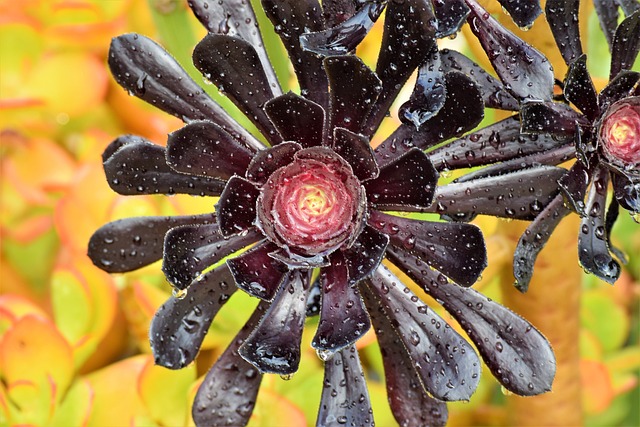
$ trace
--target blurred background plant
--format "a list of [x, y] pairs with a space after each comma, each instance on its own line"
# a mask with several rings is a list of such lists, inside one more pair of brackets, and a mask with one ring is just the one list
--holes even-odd
[[[86, 256], [86, 244], [92, 232], [107, 221], [130, 216], [204, 213], [212, 210], [214, 200], [186, 196], [125, 198], [114, 194], [105, 182], [100, 155], [108, 143], [122, 133], [136, 133], [164, 145], [167, 133], [181, 127], [178, 121], [127, 95], [111, 78], [105, 62], [111, 36], [138, 31], [162, 43], [198, 82], [203, 80], [191, 64], [189, 53], [204, 33], [182, 1], [168, 0], [0, 0], [0, 426], [190, 426], [190, 406], [200, 379], [251, 313], [256, 301], [239, 294], [224, 306], [194, 365], [177, 372], [154, 366], [147, 335], [150, 318], [171, 292], [157, 264], [126, 275], [110, 276], [95, 268]], [[552, 393], [531, 399], [508, 396], [491, 376], [486, 374], [470, 403], [449, 404], [450, 426], [540, 424], [540, 411], [579, 412], [569, 417], [558, 416], [554, 425], [625, 426], [640, 425], [640, 312], [640, 227], [624, 214], [614, 229], [614, 240], [631, 258], [620, 280], [613, 287], [581, 272], [577, 262], [574, 226], [567, 218], [538, 261], [531, 293], [521, 296], [512, 293], [511, 256], [522, 227], [518, 223], [480, 217], [477, 221], [486, 235], [490, 264], [476, 288], [513, 308], [543, 330], [560, 354], [574, 355], [566, 359], [559, 357], [559, 374]], [[317, 320], [311, 320], [305, 337], [300, 371], [287, 380], [267, 375], [250, 425], [271, 426], [314, 424], [324, 378], [321, 363], [309, 345]], [[367, 372], [375, 419], [380, 426], [395, 425], [386, 400], [381, 359], [372, 333], [357, 343]], [[589, 64], [592, 74], [606, 79], [607, 45], [590, 7], [581, 12], [590, 57], [599, 59]], [[260, 10], [259, 1], [253, 1], [270, 55], [284, 88], [295, 86], [284, 50]], [[530, 33], [517, 33], [543, 51], [557, 67], [558, 79], [566, 72], [541, 17]], [[373, 66], [382, 28], [376, 28], [359, 48], [359, 55]], [[464, 33], [446, 44], [483, 62], [478, 47], [467, 43]], [[230, 111], [238, 111], [209, 84], [204, 87]], [[498, 17], [503, 11], [484, 1]], [[497, 119], [488, 109], [485, 121]], [[386, 129], [394, 129], [391, 117]]]

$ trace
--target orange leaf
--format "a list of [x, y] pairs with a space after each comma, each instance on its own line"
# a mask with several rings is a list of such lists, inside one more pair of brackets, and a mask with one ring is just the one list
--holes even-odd
[[602, 363], [596, 361], [586, 360], [580, 360], [580, 366], [582, 381], [582, 386], [583, 408], [587, 414], [596, 414], [602, 412], [608, 408], [615, 396], [610, 374], [606, 366]]

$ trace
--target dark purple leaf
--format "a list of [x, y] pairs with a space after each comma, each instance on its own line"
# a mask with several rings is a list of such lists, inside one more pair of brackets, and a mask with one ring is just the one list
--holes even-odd
[[575, 162], [572, 166], [567, 174], [563, 175], [558, 181], [558, 184], [564, 198], [566, 206], [577, 213], [581, 216], [585, 216], [585, 205], [584, 201], [587, 189], [590, 179], [590, 172], [582, 162]]
[[178, 289], [185, 289], [196, 279], [201, 275], [204, 270], [232, 253], [257, 241], [261, 237], [255, 229], [245, 235], [237, 236], [225, 240], [219, 232], [218, 224], [204, 224], [202, 225], [187, 225], [173, 228], [166, 234], [164, 242], [164, 252], [162, 270], [171, 284]]
[[126, 195], [161, 194], [187, 194], [205, 196], [218, 196], [224, 188], [224, 182], [216, 179], [200, 177], [178, 173], [167, 164], [165, 148], [140, 137], [129, 135], [119, 137], [110, 145], [120, 147], [114, 150], [108, 147], [106, 151], [114, 153], [104, 162], [105, 175], [110, 187], [119, 194]]
[[323, 56], [343, 55], [355, 50], [355, 49], [369, 32], [384, 9], [385, 4], [374, 1], [370, 1], [365, 4], [357, 13], [345, 21], [326, 30], [315, 32], [304, 33], [300, 37], [300, 44], [304, 50]]
[[459, 72], [453, 71], [446, 74], [446, 99], [444, 105], [437, 114], [421, 126], [417, 133], [414, 126], [403, 125], [378, 147], [376, 148], [375, 153], [379, 163], [384, 164], [388, 163], [390, 159], [394, 158], [414, 147], [425, 149], [453, 137], [459, 136], [475, 127], [482, 119], [484, 115], [484, 107], [480, 91], [470, 78]]
[[537, 395], [551, 390], [556, 370], [555, 356], [549, 343], [543, 335], [524, 319], [510, 310], [470, 288], [463, 288], [450, 284], [440, 284], [436, 272], [428, 271], [426, 276], [414, 270], [413, 276], [433, 298], [442, 302], [443, 307], [456, 319], [475, 344], [484, 361], [498, 381], [508, 390], [519, 395], [526, 396]]
[[622, 71], [628, 70], [632, 67], [637, 56], [640, 50], [640, 10], [634, 13], [623, 20], [616, 30], [612, 48], [612, 55], [610, 75], [610, 79], [614, 78]]
[[437, 22], [435, 34], [437, 38], [442, 38], [455, 35], [464, 23], [464, 21], [469, 13], [469, 9], [464, 2], [464, 0], [432, 0], [433, 8]]
[[109, 66], [116, 81], [130, 93], [186, 122], [205, 119], [213, 121], [231, 134], [256, 149], [264, 145], [240, 125], [219, 105], [210, 98], [189, 76], [170, 54], [154, 41], [142, 35], [131, 33], [116, 37], [112, 40], [109, 53]]
[[257, 324], [267, 305], [263, 301], [256, 309], [250, 318], [206, 375], [196, 394], [192, 409], [192, 416], [197, 426], [243, 426], [249, 422], [256, 400], [262, 378], [262, 374], [254, 367], [239, 356], [238, 349]]
[[519, 110], [519, 103], [505, 88], [503, 84], [497, 79], [487, 72], [479, 65], [460, 53], [449, 49], [444, 49], [440, 51], [441, 63], [445, 71], [458, 71], [473, 79], [479, 89], [486, 107], [507, 110], [515, 111]]
[[339, 251], [331, 255], [331, 265], [322, 269], [320, 275], [321, 291], [322, 298], [319, 324], [315, 335], [312, 341], [312, 345], [325, 360], [334, 353], [352, 344], [368, 331], [370, 327], [370, 321], [357, 287], [349, 285], [349, 274], [346, 261]]
[[410, 99], [401, 106], [398, 113], [401, 121], [408, 125], [414, 124], [415, 129], [419, 131], [422, 125], [440, 111], [444, 105], [446, 97], [446, 88], [444, 75], [442, 69], [439, 52], [435, 47], [425, 59], [425, 61], [419, 68], [416, 83]]
[[330, 359], [325, 362], [323, 388], [316, 426], [337, 427], [344, 425], [363, 427], [374, 427], [373, 414], [364, 375], [355, 346], [351, 346], [338, 352]]
[[640, 213], [640, 180], [633, 181], [630, 179], [618, 173], [612, 173], [612, 180], [615, 198], [621, 206], [635, 214]]
[[558, 194], [531, 223], [520, 238], [515, 250], [513, 262], [513, 273], [516, 280], [514, 285], [519, 291], [525, 293], [528, 289], [533, 272], [535, 262], [539, 252], [543, 249], [551, 235], [562, 218], [569, 214], [570, 210], [564, 206], [564, 201], [562, 195]]
[[238, 350], [241, 356], [263, 373], [274, 373], [282, 375], [288, 375], [297, 371], [300, 359], [300, 347], [304, 323], [307, 297], [309, 289], [308, 276], [305, 272], [298, 270], [290, 272], [288, 277], [285, 281], [258, 325]]
[[229, 181], [221, 195], [216, 208], [216, 213], [221, 235], [226, 237], [246, 231], [255, 225], [256, 219], [256, 204], [260, 191], [254, 184], [247, 180], [238, 176], [233, 176]]
[[121, 219], [104, 225], [91, 236], [88, 246], [88, 255], [96, 266], [110, 273], [120, 273], [138, 269], [161, 259], [163, 254], [164, 235], [172, 228], [190, 224], [200, 224], [215, 223], [215, 217], [212, 213], [198, 216], [154, 217], [138, 217]]
[[640, 10], [640, 2], [637, 1], [639, 0], [616, 0], [616, 1], [620, 6], [624, 12], [625, 16], [627, 16], [631, 15], [637, 11]]
[[244, 174], [252, 158], [252, 152], [242, 144], [213, 122], [207, 121], [199, 121], [190, 123], [169, 135], [166, 151], [166, 162], [175, 170], [183, 173], [214, 178], [225, 181], [235, 174], [240, 176]]
[[324, 64], [329, 81], [330, 93], [330, 107], [329, 111], [330, 123], [330, 128], [342, 127], [354, 132], [360, 132], [372, 108], [382, 89], [381, 82], [372, 70], [367, 67], [357, 56], [338, 56], [326, 58]]
[[325, 120], [325, 110], [319, 105], [314, 102], [290, 92], [281, 96], [271, 100], [265, 104], [265, 111], [268, 116], [284, 140], [295, 142], [306, 148], [322, 144]]
[[608, 172], [603, 165], [594, 171], [592, 185], [588, 193], [586, 208], [587, 216], [582, 219], [578, 242], [579, 262], [586, 271], [594, 274], [604, 281], [613, 284], [621, 274], [620, 264], [612, 258], [608, 244], [609, 238], [606, 232], [605, 216], [608, 179]]
[[590, 124], [586, 117], [578, 113], [566, 104], [555, 102], [547, 102], [543, 103], [535, 102], [531, 102], [523, 105], [521, 112], [521, 131], [524, 133], [547, 133], [559, 136], [573, 136], [576, 131], [576, 125], [581, 125], [588, 126]]
[[376, 73], [382, 82], [383, 89], [372, 110], [362, 133], [369, 137], [373, 135], [388, 112], [390, 107], [404, 84], [414, 71], [422, 62], [427, 54], [435, 45], [435, 37], [434, 16], [432, 7], [428, 0], [389, 1], [385, 16], [383, 38], [376, 68]]
[[258, 54], [252, 45], [243, 39], [219, 34], [208, 34], [195, 48], [193, 52], [193, 60], [196, 67], [205, 77], [212, 82], [253, 122], [268, 140], [272, 144], [280, 142], [280, 137], [265, 113], [263, 107], [266, 102], [276, 96], [264, 70]]
[[351, 166], [356, 177], [361, 181], [377, 178], [379, 175], [379, 169], [372, 149], [367, 138], [362, 135], [354, 133], [344, 128], [335, 128], [334, 132], [333, 145], [333, 150], [348, 162]]
[[322, 0], [323, 15], [328, 27], [333, 27], [345, 21], [355, 15], [358, 9], [358, 4], [362, 2], [359, 0]]
[[188, 288], [186, 296], [179, 298], [173, 296], [159, 308], [151, 322], [149, 337], [156, 364], [172, 369], [180, 369], [192, 362], [195, 358], [214, 318], [220, 309], [233, 294], [236, 290], [233, 277], [227, 267], [223, 265], [205, 274], [201, 280], [196, 281]]
[[255, 155], [247, 169], [246, 175], [247, 179], [260, 184], [264, 184], [272, 173], [279, 168], [290, 164], [294, 158], [294, 154], [303, 148], [299, 144], [290, 142], [284, 142], [276, 146], [260, 151]]
[[640, 79], [640, 73], [631, 71], [622, 71], [613, 79], [605, 87], [598, 95], [598, 102], [601, 111], [605, 111], [612, 104], [617, 101], [630, 95], [632, 90], [637, 87], [637, 84]]
[[348, 271], [349, 283], [352, 287], [358, 282], [373, 273], [384, 257], [387, 246], [389, 242], [389, 237], [370, 226], [366, 225], [355, 241], [348, 249], [344, 250], [344, 255]]
[[[526, 29], [530, 28], [535, 20], [542, 12], [539, 0], [497, 0], [511, 17], [518, 27], [522, 29]], [[548, 12], [546, 16], [549, 16]]]
[[486, 249], [481, 231], [476, 226], [468, 224], [429, 222], [389, 215], [372, 210], [368, 221], [371, 226], [390, 236], [391, 244], [399, 250], [412, 254], [431, 267], [439, 271], [459, 284], [465, 286], [471, 286], [477, 281], [487, 264]]
[[559, 190], [557, 181], [567, 171], [561, 168], [548, 166], [540, 166], [498, 176], [486, 177], [458, 183], [453, 183], [437, 188], [434, 204], [428, 210], [445, 215], [453, 219], [459, 216], [464, 217], [470, 215], [489, 215], [514, 219], [531, 220], [555, 197]]
[[412, 361], [395, 331], [393, 325], [380, 306], [371, 306], [369, 312], [379, 345], [383, 361], [388, 400], [393, 414], [399, 425], [409, 427], [421, 427], [425, 426], [438, 427], [445, 427], [448, 416], [446, 403], [430, 397], [426, 392], [413, 365]]
[[545, 56], [524, 41], [507, 30], [474, 0], [465, 0], [471, 9], [471, 13], [468, 19], [471, 29], [478, 38], [496, 72], [509, 92], [519, 100], [530, 99], [534, 100], [551, 101], [553, 96], [553, 88], [555, 79], [551, 65]]
[[621, 250], [613, 245], [611, 241], [611, 232], [614, 225], [618, 217], [619, 213], [619, 204], [615, 198], [613, 198], [610, 203], [606, 213], [605, 221], [605, 225], [606, 233], [608, 241], [607, 241], [610, 251], [621, 263], [626, 265], [628, 261], [626, 254]]
[[545, 7], [545, 13], [553, 36], [563, 58], [567, 65], [571, 65], [576, 59], [583, 55], [579, 27], [579, 0], [547, 0]]
[[320, 6], [317, 0], [261, 0], [265, 12], [273, 24], [276, 32], [280, 37], [288, 53], [300, 86], [302, 95], [324, 107], [328, 106], [327, 79], [322, 67], [322, 59], [311, 52], [304, 50], [300, 44], [300, 36], [304, 33], [321, 31], [325, 29], [325, 25]]
[[307, 302], [306, 315], [308, 317], [312, 317], [320, 314], [321, 307], [321, 299], [322, 291], [320, 285], [320, 280], [318, 276], [315, 281], [312, 283]]
[[531, 154], [540, 153], [557, 147], [561, 142], [547, 135], [525, 134], [520, 133], [520, 122], [518, 116], [512, 116], [439, 147], [427, 154], [438, 171], [472, 167], [507, 161]]
[[615, 33], [618, 23], [619, 14], [618, 7], [615, 0], [593, 0], [597, 16], [602, 30], [608, 43], [610, 50], [612, 49]]
[[286, 266], [269, 255], [269, 253], [277, 249], [276, 245], [264, 239], [262, 242], [238, 256], [227, 260], [226, 262], [235, 280], [236, 286], [251, 295], [270, 302], [285, 279], [288, 270]]
[[446, 322], [427, 306], [395, 277], [385, 266], [381, 265], [373, 276], [363, 283], [361, 288], [367, 307], [370, 312], [381, 306], [406, 349], [425, 389], [435, 398], [445, 401], [468, 400], [477, 387], [481, 369], [479, 360], [472, 347]]
[[270, 256], [286, 265], [291, 269], [306, 269], [326, 267], [326, 266], [331, 265], [326, 256], [321, 255], [305, 256], [292, 253], [284, 248], [279, 249], [270, 253]]
[[580, 55], [570, 66], [565, 81], [564, 94], [567, 100], [576, 105], [590, 120], [594, 120], [599, 116], [598, 96], [586, 66], [586, 55]]
[[256, 17], [250, 2], [245, 0], [189, 0], [188, 3], [197, 19], [205, 26], [210, 33], [224, 34], [244, 39], [252, 45], [259, 57], [275, 96], [282, 94], [278, 80], [269, 60], [259, 29]]
[[405, 210], [413, 210], [429, 206], [432, 201], [438, 174], [426, 155], [418, 149], [414, 148], [383, 167], [378, 178], [363, 183], [366, 189], [369, 203], [378, 209]]

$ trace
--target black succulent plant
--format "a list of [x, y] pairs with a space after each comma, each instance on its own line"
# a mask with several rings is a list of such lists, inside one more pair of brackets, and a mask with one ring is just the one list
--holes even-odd
[[[578, 31], [578, 0], [553, 0], [546, 3], [546, 15], [559, 48], [569, 68], [560, 97], [554, 97], [554, 74], [547, 58], [501, 25], [473, 0], [467, 0], [471, 12], [467, 21], [488, 56], [499, 78], [494, 79], [478, 66], [456, 52], [442, 51], [443, 69], [456, 69], [473, 78], [480, 87], [487, 107], [517, 112], [513, 116], [439, 147], [428, 154], [438, 170], [485, 166], [459, 180], [474, 191], [479, 179], [493, 179], [498, 183], [513, 175], [527, 175], [544, 180], [547, 198], [537, 200], [531, 206], [531, 217], [522, 219], [534, 219], [518, 243], [514, 258], [514, 273], [518, 289], [525, 291], [528, 287], [536, 257], [561, 219], [573, 210], [583, 217], [579, 242], [579, 259], [584, 269], [611, 283], [620, 275], [620, 266], [611, 254], [624, 261], [624, 255], [610, 244], [609, 235], [621, 205], [637, 218], [640, 201], [640, 182], [638, 173], [639, 123], [638, 90], [639, 73], [630, 70], [640, 48], [640, 3], [635, 1], [619, 2], [627, 17], [617, 25], [619, 3], [598, 1], [596, 7], [612, 51], [611, 82], [598, 94], [588, 73]], [[512, 213], [522, 212], [522, 203], [516, 198], [503, 198], [505, 209]], [[453, 219], [465, 220], [477, 213], [467, 206], [458, 205]], [[607, 187], [612, 182], [615, 196], [606, 209]], [[568, 172], [556, 166], [574, 158], [578, 158]], [[540, 186], [526, 177], [523, 185], [535, 184], [532, 189]], [[546, 181], [540, 174], [548, 174]]]
[[[549, 391], [555, 371], [555, 358], [545, 338], [521, 317], [470, 288], [486, 265], [486, 251], [481, 233], [473, 224], [418, 220], [409, 213], [436, 211], [431, 202], [474, 205], [475, 213], [494, 213], [497, 196], [511, 192], [524, 205], [553, 197], [545, 188], [523, 191], [521, 181], [528, 176], [515, 174], [498, 187], [492, 179], [481, 180], [486, 191], [474, 198], [457, 185], [436, 191], [438, 173], [423, 150], [474, 128], [483, 116], [484, 89], [463, 73], [433, 65], [441, 61], [435, 36], [454, 33], [469, 11], [462, 2], [392, 1], [323, 1], [323, 8], [314, 0], [263, 1], [263, 6], [289, 53], [302, 93], [283, 93], [266, 55], [249, 1], [189, 2], [197, 16], [210, 32], [193, 51], [194, 65], [238, 106], [261, 132], [266, 144], [239, 125], [195, 83], [161, 47], [144, 36], [129, 34], [113, 39], [108, 61], [115, 79], [130, 92], [187, 122], [183, 128], [169, 135], [166, 148], [132, 135], [116, 139], [104, 153], [104, 168], [112, 189], [122, 194], [182, 193], [218, 197], [215, 213], [196, 216], [130, 218], [109, 223], [96, 232], [89, 243], [89, 255], [98, 266], [110, 272], [127, 272], [162, 259], [162, 271], [178, 293], [158, 310], [150, 328], [151, 345], [158, 364], [177, 370], [193, 361], [216, 313], [238, 288], [261, 300], [254, 314], [206, 376], [194, 400], [193, 415], [197, 425], [245, 425], [250, 418], [263, 373], [293, 374], [299, 366], [301, 337], [306, 314], [320, 313], [319, 323], [312, 344], [325, 362], [325, 379], [317, 425], [373, 425], [373, 419], [362, 369], [354, 343], [373, 325], [382, 350], [388, 394], [393, 413], [401, 425], [444, 425], [447, 417], [445, 401], [469, 399], [478, 384], [481, 367], [475, 349], [392, 273], [392, 264], [405, 273], [447, 309], [467, 333], [495, 376], [507, 389], [526, 396]], [[406, 80], [419, 67], [419, 77], [414, 92], [400, 113], [405, 123], [376, 151], [369, 143]], [[384, 36], [375, 73], [351, 53], [386, 7]], [[530, 208], [517, 216], [531, 216]]]

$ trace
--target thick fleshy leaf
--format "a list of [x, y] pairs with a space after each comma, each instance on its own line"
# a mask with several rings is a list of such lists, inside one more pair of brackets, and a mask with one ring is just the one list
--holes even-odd
[[288, 270], [286, 266], [269, 255], [269, 253], [277, 249], [276, 245], [264, 239], [261, 243], [240, 255], [226, 261], [238, 287], [244, 291], [251, 295], [267, 301], [271, 301], [285, 278]]
[[368, 310], [372, 311], [382, 309], [390, 319], [395, 331], [404, 345], [425, 388], [433, 397], [445, 401], [468, 400], [478, 385], [481, 368], [479, 359], [471, 346], [451, 327], [407, 288], [382, 264], [373, 276], [363, 283], [361, 288]]
[[158, 309], [151, 323], [149, 335], [151, 347], [153, 351], [156, 364], [172, 369], [180, 369], [192, 362], [195, 358], [214, 318], [220, 309], [237, 289], [234, 285], [234, 279], [227, 267], [223, 265], [203, 275], [201, 280], [194, 282], [187, 290], [187, 294], [178, 298], [173, 296]]
[[475, 344], [486, 364], [499, 382], [507, 389], [517, 394], [527, 396], [540, 394], [550, 390], [556, 371], [555, 357], [549, 343], [543, 335], [524, 319], [510, 310], [471, 288], [463, 288], [450, 283], [444, 283], [438, 273], [431, 270], [422, 271], [417, 267], [413, 267], [410, 276], [415, 280], [455, 318]]
[[384, 214], [373, 210], [370, 214], [368, 222], [373, 227], [390, 236], [391, 244], [399, 250], [411, 253], [431, 267], [439, 271], [459, 284], [465, 286], [472, 286], [480, 276], [487, 264], [486, 249], [481, 231], [476, 226], [468, 224], [428, 222]]
[[316, 426], [337, 427], [345, 425], [351, 426], [374, 427], [373, 415], [364, 374], [355, 345], [351, 346], [338, 352], [330, 359], [325, 362], [323, 388]]
[[419, 131], [422, 125], [436, 114], [444, 105], [446, 97], [446, 88], [444, 75], [441, 64], [440, 55], [436, 47], [428, 55], [423, 63], [418, 70], [417, 80], [413, 91], [409, 100], [400, 107], [399, 112], [399, 117], [402, 122], [409, 125], [413, 124], [415, 129]]
[[171, 229], [165, 236], [162, 270], [171, 284], [178, 289], [185, 289], [209, 267], [234, 252], [259, 240], [261, 236], [256, 230], [252, 230], [247, 233], [226, 239], [221, 235], [217, 224], [204, 224], [200, 225], [186, 225]]
[[448, 412], [446, 403], [433, 398], [427, 394], [412, 361], [394, 329], [393, 325], [380, 307], [372, 307], [369, 312], [380, 348], [383, 362], [387, 395], [392, 412], [399, 425], [409, 427], [420, 427], [425, 426], [444, 427], [448, 418]]
[[421, 64], [428, 52], [435, 47], [435, 35], [434, 16], [431, 4], [426, 0], [407, 0], [401, 2], [395, 1], [389, 2], [385, 15], [384, 30], [382, 44], [376, 67], [376, 73], [382, 82], [383, 89], [372, 110], [363, 133], [369, 137], [373, 135], [388, 112], [391, 105], [404, 84], [416, 68]]
[[614, 225], [618, 217], [619, 213], [619, 204], [615, 198], [613, 198], [610, 203], [606, 213], [605, 222], [605, 229], [607, 237], [607, 243], [610, 251], [621, 263], [626, 265], [628, 263], [628, 259], [625, 253], [620, 249], [614, 246], [611, 241], [611, 232]]
[[498, 0], [501, 5], [514, 21], [519, 28], [523, 29], [527, 29], [531, 27], [534, 21], [542, 12], [539, 0]]
[[467, 76], [473, 78], [482, 95], [483, 100], [486, 107], [515, 111], [519, 110], [519, 103], [505, 88], [501, 82], [490, 74], [485, 71], [482, 67], [459, 52], [443, 48], [440, 52], [441, 63], [444, 71], [458, 71], [463, 73]]
[[330, 128], [342, 127], [353, 132], [360, 132], [372, 108], [382, 89], [381, 82], [374, 72], [365, 65], [357, 56], [338, 56], [326, 58], [324, 64], [329, 81], [330, 93], [330, 106], [329, 110], [330, 122]]
[[599, 114], [598, 101], [598, 96], [588, 71], [586, 61], [586, 55], [581, 55], [570, 65], [565, 82], [564, 92], [566, 99], [575, 105], [591, 120], [595, 120]]
[[174, 170], [193, 175], [204, 176], [226, 181], [233, 175], [243, 175], [252, 158], [252, 153], [248, 148], [238, 141], [217, 125], [209, 121], [199, 121], [190, 123], [169, 135], [166, 151], [166, 161]]
[[262, 378], [262, 374], [258, 370], [239, 355], [238, 349], [257, 325], [262, 314], [266, 311], [267, 303], [261, 302], [250, 318], [206, 375], [196, 394], [192, 409], [192, 416], [197, 426], [242, 426], [248, 423], [255, 405]]
[[259, 57], [273, 92], [276, 96], [282, 93], [278, 80], [269, 60], [257, 23], [256, 17], [250, 2], [243, 0], [189, 0], [188, 4], [196, 17], [207, 29], [211, 33], [224, 34], [244, 39], [252, 45]]
[[605, 111], [612, 104], [617, 101], [630, 95], [632, 90], [637, 87], [637, 84], [640, 79], [640, 73], [632, 71], [622, 71], [613, 79], [612, 79], [598, 95], [598, 102], [601, 111]]
[[618, 23], [619, 15], [618, 6], [614, 0], [593, 0], [597, 16], [602, 30], [608, 43], [610, 51], [612, 49], [615, 33]]
[[590, 171], [580, 162], [576, 162], [570, 169], [568, 173], [562, 176], [558, 181], [559, 187], [564, 197], [566, 206], [583, 217], [585, 216], [585, 205], [584, 201], [587, 189], [590, 179]]
[[378, 162], [383, 165], [414, 147], [426, 149], [450, 138], [459, 136], [475, 127], [482, 119], [484, 115], [484, 109], [482, 95], [473, 80], [458, 71], [451, 71], [445, 75], [446, 87], [446, 102], [434, 117], [422, 124], [420, 131], [416, 132], [414, 125], [402, 125], [374, 151]]
[[193, 52], [193, 60], [196, 67], [205, 77], [216, 85], [258, 128], [272, 145], [280, 141], [280, 137], [265, 113], [263, 107], [266, 102], [275, 96], [258, 54], [252, 45], [243, 39], [226, 35], [216, 34], [208, 34], [195, 48]]
[[547, 0], [545, 7], [545, 13], [553, 36], [564, 60], [567, 65], [570, 65], [583, 54], [581, 43], [579, 24], [579, 0]]
[[303, 49], [322, 56], [343, 55], [353, 51], [360, 43], [372, 28], [384, 9], [385, 4], [374, 1], [369, 1], [363, 6], [351, 17], [335, 26], [323, 31], [305, 33], [300, 36], [300, 43]]
[[296, 0], [261, 0], [265, 12], [273, 24], [276, 32], [280, 37], [288, 53], [300, 86], [302, 95], [324, 107], [328, 106], [327, 79], [322, 67], [322, 59], [311, 52], [304, 50], [300, 43], [300, 36], [304, 33], [321, 31], [325, 29], [325, 25], [320, 6], [317, 0], [300, 1]]
[[341, 23], [355, 15], [358, 9], [358, 0], [322, 0], [323, 15], [329, 28], [333, 27]]
[[325, 109], [316, 103], [291, 92], [266, 102], [264, 109], [266, 113], [284, 140], [295, 142], [306, 148], [322, 144], [325, 118]]
[[113, 39], [110, 46], [108, 63], [112, 73], [117, 82], [129, 92], [162, 110], [179, 118], [186, 122], [206, 119], [215, 122], [234, 136], [253, 147], [258, 148], [264, 145], [241, 126], [219, 105], [208, 96], [201, 87], [196, 84], [181, 66], [159, 44], [144, 36], [132, 33], [119, 36]]
[[635, 181], [635, 182], [620, 174], [614, 173], [616, 174], [612, 174], [612, 181], [615, 197], [622, 207], [634, 213], [640, 213], [640, 181]]
[[373, 273], [384, 257], [387, 246], [389, 242], [389, 237], [371, 226], [366, 225], [355, 241], [352, 246], [343, 251], [348, 271], [349, 283], [352, 287], [358, 282]]
[[639, 10], [640, 10], [640, 2], [637, 1], [639, 0], [617, 0], [618, 5], [619, 4], [623, 11], [626, 16], [632, 15], [634, 13]]
[[413, 148], [400, 157], [383, 167], [378, 178], [363, 183], [366, 189], [369, 203], [378, 209], [413, 210], [429, 206], [432, 201], [438, 174], [426, 155], [419, 149]]
[[559, 193], [536, 217], [531, 223], [520, 238], [514, 253], [513, 264], [513, 273], [516, 280], [514, 284], [517, 289], [523, 293], [527, 291], [533, 272], [535, 262], [539, 252], [543, 249], [554, 230], [561, 220], [571, 212], [564, 204], [563, 196]]
[[159, 194], [186, 194], [206, 196], [218, 196], [224, 187], [224, 182], [216, 179], [188, 175], [177, 172], [167, 164], [165, 148], [155, 144], [141, 137], [130, 135], [124, 135], [113, 141], [106, 150], [113, 153], [104, 163], [105, 174], [110, 187], [119, 194], [126, 195]]
[[581, 230], [578, 241], [578, 251], [580, 264], [586, 271], [594, 274], [606, 282], [613, 284], [621, 274], [620, 264], [612, 258], [608, 245], [608, 237], [606, 233], [605, 213], [608, 181], [608, 171], [602, 165], [593, 172], [593, 183], [588, 193], [586, 208], [587, 216], [581, 220]]
[[362, 135], [354, 133], [344, 128], [337, 128], [334, 130], [333, 147], [334, 151], [349, 163], [353, 170], [354, 175], [361, 181], [377, 178], [379, 175], [379, 169], [373, 151], [367, 138]]
[[331, 265], [321, 270], [320, 278], [322, 299], [319, 324], [311, 345], [318, 350], [320, 354], [329, 357], [334, 353], [352, 344], [368, 331], [370, 327], [370, 321], [357, 287], [351, 286], [349, 282], [349, 272], [343, 255], [339, 251], [331, 255]]
[[628, 70], [632, 67], [640, 51], [640, 10], [634, 13], [623, 20], [616, 30], [612, 48], [612, 55], [610, 75], [610, 79], [616, 77], [621, 71]]
[[306, 315], [308, 317], [312, 317], [320, 314], [321, 308], [321, 301], [322, 291], [320, 285], [320, 279], [318, 276], [315, 281], [312, 283], [307, 302]]
[[251, 182], [239, 176], [233, 176], [229, 181], [221, 195], [218, 203], [216, 206], [216, 213], [221, 235], [226, 237], [246, 231], [255, 225], [256, 219], [256, 202], [260, 193], [259, 189]]
[[546, 135], [529, 135], [520, 133], [520, 122], [518, 116], [511, 117], [495, 123], [435, 149], [427, 154], [437, 170], [450, 170], [484, 165], [504, 161], [534, 153], [546, 151], [555, 147], [559, 144], [557, 140]]
[[247, 169], [246, 176], [249, 180], [260, 184], [264, 184], [272, 173], [279, 168], [288, 165], [293, 161], [295, 153], [303, 148], [301, 145], [291, 142], [284, 142], [274, 147], [263, 150], [257, 153], [252, 160]]
[[164, 236], [171, 228], [192, 224], [213, 224], [216, 220], [212, 213], [198, 216], [154, 217], [138, 217], [121, 219], [104, 225], [93, 234], [88, 245], [88, 255], [96, 266], [110, 273], [120, 273], [135, 270], [161, 259], [163, 255]]
[[590, 124], [586, 117], [576, 112], [569, 106], [565, 104], [556, 102], [548, 102], [544, 103], [534, 102], [524, 104], [521, 110], [521, 131], [524, 133], [547, 133], [559, 136], [571, 136], [575, 134], [577, 125], [589, 126]]
[[554, 198], [559, 191], [557, 181], [566, 171], [562, 168], [547, 166], [539, 166], [498, 176], [486, 177], [458, 183], [449, 184], [438, 188], [434, 199], [434, 203], [428, 210], [445, 215], [453, 220], [459, 216], [465, 218], [470, 215], [489, 215], [514, 219], [531, 220]]
[[437, 29], [435, 34], [437, 38], [442, 38], [456, 34], [460, 29], [469, 13], [469, 9], [463, 0], [457, 0], [437, 1], [432, 1], [432, 2], [437, 24]]
[[553, 96], [554, 76], [552, 68], [547, 58], [534, 48], [506, 29], [474, 0], [465, 0], [471, 10], [469, 21], [471, 29], [478, 38], [496, 72], [509, 92], [519, 100], [530, 99], [534, 100], [551, 101]]
[[240, 355], [260, 371], [264, 373], [276, 373], [282, 375], [288, 375], [297, 371], [300, 360], [300, 348], [305, 317], [307, 296], [309, 291], [308, 273], [298, 270], [290, 272], [288, 277], [283, 284], [258, 325], [239, 349]]

